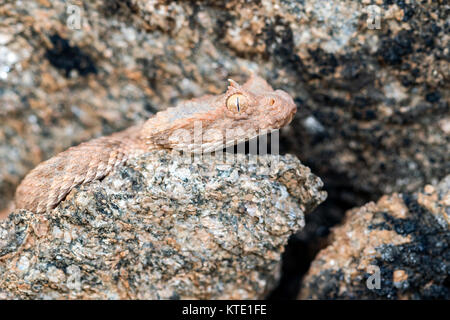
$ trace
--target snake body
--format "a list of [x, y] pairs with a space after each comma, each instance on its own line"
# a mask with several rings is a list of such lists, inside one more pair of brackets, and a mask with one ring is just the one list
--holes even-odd
[[195, 139], [186, 139], [187, 136], [192, 137], [196, 135], [196, 131], [199, 127], [204, 131], [200, 146], [210, 151], [223, 148], [223, 135], [231, 135], [231, 139], [237, 143], [252, 137], [262, 130], [268, 131], [280, 128], [290, 122], [296, 111], [296, 107], [291, 97], [282, 90], [275, 90], [262, 78], [252, 75], [248, 81], [242, 86], [231, 80], [227, 91], [223, 94], [216, 96], [209, 95], [184, 102], [175, 107], [161, 111], [141, 125], [135, 126], [109, 136], [97, 138], [66, 150], [40, 164], [26, 176], [16, 190], [14, 208], [21, 208], [40, 213], [53, 209], [61, 202], [74, 187], [105, 177], [116, 168], [122, 165], [132, 158], [154, 149], [163, 148], [199, 152]]

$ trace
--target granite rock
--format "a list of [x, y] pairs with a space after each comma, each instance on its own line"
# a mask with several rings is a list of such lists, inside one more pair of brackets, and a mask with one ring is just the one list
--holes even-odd
[[[436, 186], [426, 185], [420, 192], [388, 195], [381, 197], [377, 203], [372, 202], [348, 212], [343, 225], [336, 227], [332, 233], [329, 246], [322, 250], [313, 262], [303, 282], [299, 298], [306, 299], [450, 299], [450, 175]], [[378, 288], [375, 276], [378, 274], [380, 282]]]
[[279, 277], [280, 257], [289, 236], [304, 226], [304, 215], [312, 210], [327, 197], [321, 189], [323, 183], [293, 156], [262, 156], [253, 162], [254, 156], [238, 154], [234, 160], [226, 163], [215, 157], [202, 161], [174, 155], [166, 151], [156, 151], [132, 161], [103, 180], [76, 187], [54, 211], [38, 215], [22, 210], [15, 211], [7, 219], [0, 222], [0, 298], [41, 299], [246, 299], [263, 298], [274, 285]]

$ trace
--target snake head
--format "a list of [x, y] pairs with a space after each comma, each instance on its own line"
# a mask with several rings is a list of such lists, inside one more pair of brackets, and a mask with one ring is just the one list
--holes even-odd
[[227, 91], [222, 99], [223, 111], [225, 116], [236, 122], [239, 126], [252, 128], [258, 131], [265, 130], [271, 131], [282, 127], [290, 123], [297, 110], [296, 106], [291, 96], [283, 90], [275, 90], [262, 78], [252, 74], [250, 78], [245, 84], [241, 86], [233, 80], [229, 79], [230, 84]]
[[145, 134], [144, 138], [148, 139], [149, 143], [155, 143], [161, 147], [198, 153], [215, 151], [225, 147], [251, 139], [263, 133], [279, 129], [290, 123], [296, 112], [297, 108], [291, 96], [283, 90], [274, 90], [264, 79], [252, 74], [248, 81], [242, 85], [233, 80], [229, 79], [229, 85], [226, 92], [217, 96], [210, 95], [180, 103], [178, 106], [159, 113], [145, 124], [144, 129]]

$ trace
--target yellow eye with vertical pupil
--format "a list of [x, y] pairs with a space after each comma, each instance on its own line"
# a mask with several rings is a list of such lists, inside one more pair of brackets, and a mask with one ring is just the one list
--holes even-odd
[[238, 113], [242, 112], [246, 110], [249, 104], [248, 98], [241, 94], [234, 94], [230, 96], [229, 96], [226, 102], [227, 109], [231, 111], [231, 112]]

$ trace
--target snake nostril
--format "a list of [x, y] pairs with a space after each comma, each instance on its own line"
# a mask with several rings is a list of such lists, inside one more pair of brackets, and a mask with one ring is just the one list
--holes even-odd
[[270, 104], [272, 107], [275, 103], [275, 101], [272, 97], [270, 100]]

